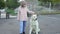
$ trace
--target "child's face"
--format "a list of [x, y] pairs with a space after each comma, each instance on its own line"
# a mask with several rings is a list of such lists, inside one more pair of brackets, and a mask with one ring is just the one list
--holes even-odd
[[26, 5], [25, 1], [24, 3], [23, 1], [21, 4], [22, 7], [25, 7]]
[[27, 5], [23, 4], [20, 6], [24, 7]]

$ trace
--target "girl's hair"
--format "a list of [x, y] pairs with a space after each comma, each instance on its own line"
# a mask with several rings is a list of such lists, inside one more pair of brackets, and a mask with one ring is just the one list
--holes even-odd
[[24, 4], [25, 6], [27, 4], [26, 1], [22, 1], [21, 0], [20, 5]]

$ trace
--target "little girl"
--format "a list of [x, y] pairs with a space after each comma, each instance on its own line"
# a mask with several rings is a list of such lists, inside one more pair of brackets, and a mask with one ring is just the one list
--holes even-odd
[[20, 4], [22, 6], [20, 6], [18, 11], [18, 15], [17, 19], [19, 20], [20, 24], [20, 31], [19, 29], [20, 33], [19, 31], [20, 34], [25, 34], [25, 30], [27, 19], [28, 21], [27, 12], [28, 12], [32, 14], [34, 14], [34, 12], [30, 11], [29, 10], [27, 7], [26, 2], [25, 1], [21, 1]]

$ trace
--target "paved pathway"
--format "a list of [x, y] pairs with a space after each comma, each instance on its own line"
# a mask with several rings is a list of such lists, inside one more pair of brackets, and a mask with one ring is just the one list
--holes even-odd
[[[41, 31], [40, 30], [40, 34], [60, 34], [60, 15], [42, 15], [38, 16], [39, 23]], [[0, 34], [19, 34], [19, 22], [15, 19], [17, 18], [11, 18], [9, 19], [0, 19]], [[27, 23], [26, 32], [26, 34], [30, 33], [28, 32], [29, 30], [29, 25], [28, 27], [29, 23]]]

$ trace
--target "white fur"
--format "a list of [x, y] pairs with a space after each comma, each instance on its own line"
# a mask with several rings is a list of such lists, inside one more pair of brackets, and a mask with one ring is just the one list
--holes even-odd
[[30, 33], [34, 30], [32, 29], [36, 30], [34, 32], [37, 34], [38, 34], [39, 30], [40, 31], [38, 22], [36, 13], [35, 15], [32, 15], [30, 19], [30, 29], [29, 34], [32, 34]]

